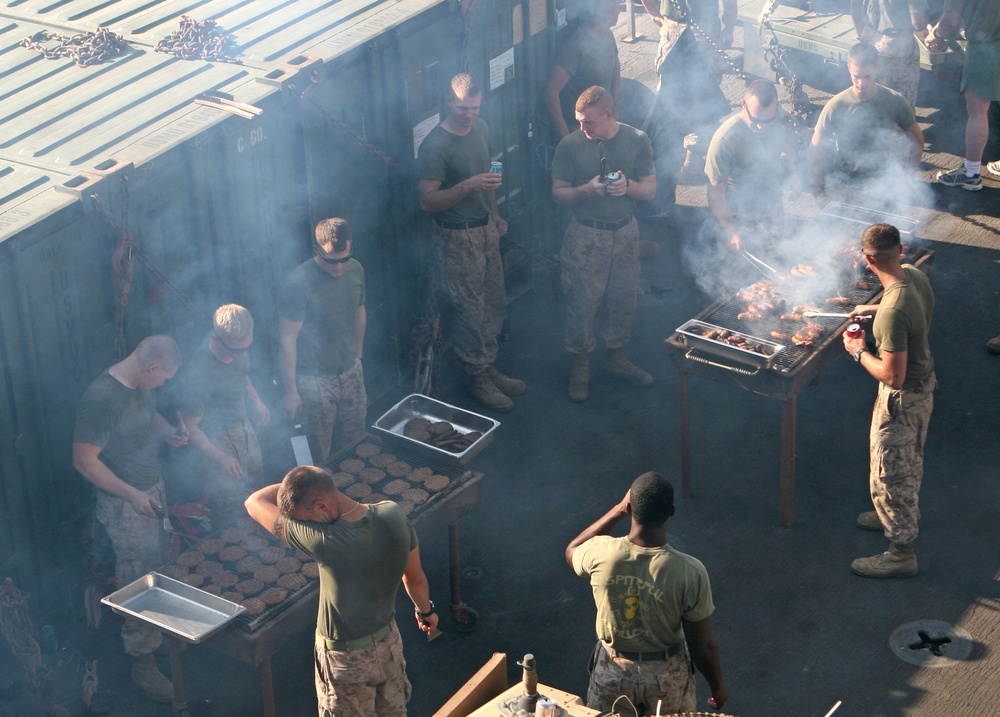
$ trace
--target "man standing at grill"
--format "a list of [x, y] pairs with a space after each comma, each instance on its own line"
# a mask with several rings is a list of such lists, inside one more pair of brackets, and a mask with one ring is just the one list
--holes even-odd
[[[161, 519], [165, 495], [158, 454], [160, 439], [173, 446], [185, 445], [189, 437], [183, 430], [174, 428], [158, 412], [151, 392], [173, 377], [180, 365], [180, 352], [172, 337], [155, 335], [143, 339], [129, 356], [112, 366], [91, 383], [80, 400], [73, 439], [73, 465], [96, 489], [95, 519], [103, 525], [112, 544], [116, 560], [115, 575], [118, 587], [122, 588], [163, 564], [166, 558], [166, 538]], [[153, 653], [161, 643], [162, 633], [146, 621], [126, 618], [120, 632], [125, 652], [135, 658], [130, 676], [149, 698], [162, 703], [173, 699], [173, 685], [157, 668]]]
[[280, 361], [283, 390], [283, 406], [292, 422], [300, 410], [313, 462], [323, 466], [330, 456], [364, 436], [367, 402], [362, 362], [367, 317], [365, 306], [365, 280], [363, 266], [353, 256], [353, 239], [349, 223], [343, 218], [327, 218], [317, 224], [313, 246], [314, 256], [297, 267], [285, 281], [279, 292], [278, 305], [280, 328]]
[[190, 442], [203, 456], [198, 474], [211, 499], [213, 528], [231, 526], [243, 512], [242, 505], [251, 487], [255, 489], [264, 484], [261, 450], [254, 426], [267, 425], [270, 411], [260, 398], [250, 378], [249, 349], [254, 340], [254, 321], [248, 309], [235, 304], [226, 304], [216, 310], [213, 317], [213, 326], [177, 378], [182, 420], [190, 435]]
[[833, 97], [824, 107], [816, 124], [809, 150], [809, 163], [813, 189], [817, 197], [824, 195], [827, 188], [827, 176], [832, 170], [840, 180], [872, 179], [881, 176], [894, 176], [892, 171], [907, 167], [918, 168], [922, 154], [924, 139], [913, 109], [902, 95], [878, 84], [879, 57], [876, 49], [871, 45], [860, 43], [851, 48], [848, 54], [848, 65], [852, 86]]
[[[579, 576], [589, 578], [597, 608], [597, 642], [591, 662], [587, 707], [609, 713], [618, 695], [626, 695], [642, 715], [658, 714], [658, 702], [662, 700], [662, 713], [693, 712], [696, 708], [696, 686], [691, 662], [708, 681], [712, 694], [708, 705], [721, 710], [728, 698], [728, 689], [722, 678], [718, 647], [708, 619], [714, 610], [709, 578], [702, 562], [671, 547], [667, 542], [667, 521], [675, 513], [673, 487], [658, 473], [646, 472], [635, 479], [622, 501], [570, 542], [565, 551], [565, 558]], [[613, 537], [609, 534], [626, 515], [632, 519], [627, 537]]]
[[[589, 354], [596, 346], [594, 323], [600, 311], [602, 339], [609, 351], [605, 369], [614, 377], [640, 387], [652, 386], [653, 376], [633, 365], [623, 350], [629, 344], [639, 285], [639, 231], [633, 215], [636, 200], [650, 200], [657, 191], [651, 144], [644, 133], [616, 120], [612, 96], [602, 88], [594, 85], [583, 92], [576, 102], [576, 116], [581, 128], [562, 139], [557, 147], [552, 168], [552, 191], [554, 202], [571, 207], [573, 218], [564, 235], [561, 253], [561, 286], [568, 309], [563, 343], [574, 359], [568, 390], [571, 400], [583, 403], [589, 396]], [[617, 181], [609, 181], [615, 172], [621, 174]]]
[[743, 232], [761, 241], [779, 235], [783, 215], [782, 188], [786, 177], [792, 172], [791, 151], [786, 122], [787, 116], [779, 108], [777, 93], [773, 84], [762, 80], [756, 80], [748, 87], [742, 100], [740, 112], [724, 122], [713, 136], [706, 159], [705, 171], [709, 179], [707, 194], [708, 204], [725, 238], [735, 251], [743, 250]]
[[339, 493], [329, 472], [313, 466], [298, 466], [287, 474], [281, 484], [271, 485], [252, 494], [245, 503], [249, 514], [290, 546], [310, 554], [320, 566], [320, 598], [315, 645], [315, 680], [320, 717], [404, 717], [412, 689], [406, 676], [401, 639], [394, 617], [395, 601], [400, 581], [413, 603], [418, 628], [431, 635], [439, 622], [421, 564], [416, 532], [397, 504], [388, 501], [367, 505]]
[[871, 328], [875, 341], [875, 353], [868, 350], [864, 335], [858, 338], [843, 337], [845, 349], [869, 374], [879, 381], [878, 397], [873, 411], [870, 434], [870, 489], [875, 511], [860, 514], [856, 523], [864, 529], [882, 531], [891, 542], [889, 550], [881, 554], [852, 561], [852, 571], [864, 577], [909, 577], [917, 574], [917, 563], [913, 543], [918, 533], [919, 516], [918, 498], [923, 472], [923, 452], [936, 384], [933, 359], [929, 350], [928, 337], [934, 306], [934, 295], [928, 278], [914, 266], [901, 264], [901, 246], [899, 231], [892, 225], [881, 223], [867, 227], [862, 237], [862, 250], [870, 267], [882, 283], [884, 291], [880, 304], [856, 306], [851, 316], [874, 316]]
[[433, 252], [441, 288], [452, 307], [452, 337], [454, 349], [470, 379], [470, 394], [487, 407], [497, 411], [507, 411], [514, 407], [510, 397], [525, 394], [525, 382], [503, 375], [494, 365], [498, 351], [498, 339], [506, 310], [504, 275], [498, 240], [507, 232], [507, 223], [498, 213], [495, 193], [501, 184], [501, 174], [491, 171], [487, 124], [479, 117], [483, 97], [481, 88], [471, 75], [464, 73], [452, 78], [447, 103], [449, 111], [444, 120], [431, 131], [420, 145], [417, 162], [418, 185], [421, 208], [433, 217]]

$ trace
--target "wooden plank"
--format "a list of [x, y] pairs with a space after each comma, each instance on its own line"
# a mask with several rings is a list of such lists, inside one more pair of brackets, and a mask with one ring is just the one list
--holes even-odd
[[467, 717], [474, 711], [502, 693], [507, 687], [506, 653], [494, 653], [492, 657], [478, 670], [476, 674], [461, 687], [438, 711], [434, 713], [433, 717]]

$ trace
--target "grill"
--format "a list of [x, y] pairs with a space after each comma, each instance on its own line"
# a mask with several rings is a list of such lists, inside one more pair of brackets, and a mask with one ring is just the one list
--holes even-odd
[[[693, 494], [688, 387], [688, 375], [697, 375], [712, 380], [734, 383], [745, 390], [782, 401], [780, 503], [779, 512], [782, 525], [790, 526], [794, 519], [796, 396], [832, 360], [844, 353], [840, 337], [849, 320], [841, 318], [818, 317], [810, 320], [820, 325], [824, 331], [810, 347], [787, 345], [770, 367], [749, 368], [731, 363], [686, 344], [676, 332], [666, 340], [669, 356], [678, 370], [681, 430], [682, 492], [687, 498]], [[771, 337], [771, 330], [791, 334], [803, 326], [803, 322], [783, 320], [778, 316], [768, 316], [756, 321], [739, 320], [736, 316], [744, 310], [747, 304], [733, 296], [716, 302], [697, 315], [695, 319], [727, 329], [763, 338]], [[859, 304], [877, 303], [883, 289], [875, 276], [866, 272], [864, 274], [846, 273], [838, 282], [837, 295], [851, 300], [848, 304], [817, 305], [818, 310], [846, 313]], [[904, 263], [914, 264], [927, 273], [934, 252], [919, 247], [904, 255]]]

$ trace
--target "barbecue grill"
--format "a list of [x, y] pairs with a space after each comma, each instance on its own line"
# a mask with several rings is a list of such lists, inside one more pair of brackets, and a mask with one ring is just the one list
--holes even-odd
[[[822, 332], [811, 347], [787, 345], [766, 364], [751, 366], [713, 350], [709, 342], [693, 345], [685, 334], [676, 332], [666, 340], [669, 356], [678, 370], [680, 411], [682, 491], [685, 498], [693, 494], [688, 377], [693, 375], [737, 385], [745, 390], [782, 401], [780, 499], [779, 511], [781, 524], [788, 527], [794, 520], [796, 413], [796, 396], [834, 359], [843, 353], [841, 334], [850, 321], [844, 318], [818, 317], [810, 320], [822, 327]], [[804, 322], [779, 319], [778, 315], [768, 315], [758, 320], [739, 320], [737, 315], [745, 310], [746, 303], [733, 295], [715, 302], [687, 323], [700, 322], [762, 338], [770, 338], [772, 331], [792, 335]], [[861, 273], [844, 275], [839, 281], [838, 294], [850, 302], [836, 304], [836, 310], [848, 312], [859, 304], [877, 303], [883, 292], [877, 278], [866, 270]], [[917, 248], [904, 256], [904, 262], [913, 264], [927, 272], [934, 252]]]
[[[330, 458], [326, 468], [338, 473], [340, 462], [357, 457], [358, 446], [368, 443], [409, 463], [414, 468], [431, 468], [435, 474], [446, 476], [450, 482], [448, 487], [432, 495], [424, 504], [414, 507], [409, 519], [417, 530], [447, 524], [449, 529], [452, 618], [458, 625], [468, 625], [475, 621], [476, 612], [462, 602], [460, 594], [460, 572], [457, 525], [459, 519], [479, 504], [483, 475], [434, 456], [428, 457], [418, 451], [384, 444], [377, 438], [368, 435]], [[315, 629], [318, 600], [318, 580], [314, 579], [298, 590], [290, 591], [284, 602], [266, 608], [262, 614], [254, 616], [240, 615], [232, 620], [232, 628], [224, 630], [206, 641], [205, 645], [246, 664], [260, 667], [265, 717], [274, 717], [275, 709], [270, 657], [293, 637]], [[167, 635], [174, 686], [174, 715], [186, 715], [188, 710], [184, 689], [178, 640]], [[394, 478], [387, 476], [371, 486], [378, 493]], [[287, 553], [294, 556], [295, 551], [285, 546]], [[284, 545], [272, 538], [274, 545]]]

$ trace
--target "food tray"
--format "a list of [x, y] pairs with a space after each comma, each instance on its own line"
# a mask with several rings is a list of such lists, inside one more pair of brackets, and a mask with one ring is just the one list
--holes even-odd
[[110, 606], [115, 612], [142, 620], [153, 625], [163, 631], [195, 644], [200, 643], [218, 631], [244, 611], [244, 607], [155, 572], [152, 572], [103, 598], [101, 602]]
[[[421, 394], [411, 394], [399, 402], [377, 420], [372, 427], [388, 442], [407, 447], [414, 450], [464, 465], [492, 442], [496, 428], [501, 424], [497, 420], [456, 407]], [[474, 430], [483, 433], [482, 437], [460, 453], [455, 453], [406, 437], [403, 433], [406, 423], [412, 419], [420, 417], [433, 422], [446, 421], [452, 424], [456, 430], [464, 434]]]
[[838, 202], [830, 202], [822, 211], [822, 215], [855, 224], [861, 227], [867, 227], [873, 224], [881, 222], [890, 223], [898, 229], [902, 240], [907, 241], [911, 240], [914, 236], [915, 231], [920, 222], [916, 219]]
[[[698, 351], [758, 368], [770, 368], [786, 347], [769, 339], [763, 339], [737, 331], [727, 329], [692, 318], [675, 331], [684, 344]], [[763, 354], [709, 338], [703, 334], [708, 331], [724, 331], [744, 337], [748, 340], [761, 345], [764, 350]]]

